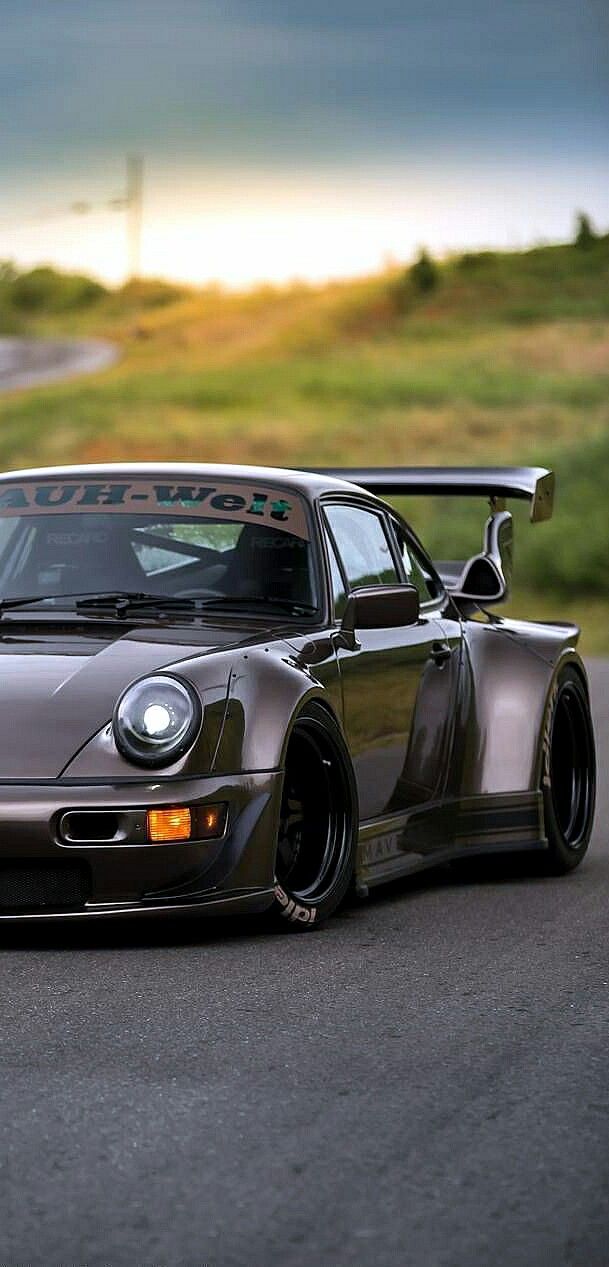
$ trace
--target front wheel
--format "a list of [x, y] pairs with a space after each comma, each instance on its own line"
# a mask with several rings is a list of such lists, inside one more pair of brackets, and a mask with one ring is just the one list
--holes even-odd
[[567, 666], [559, 674], [550, 699], [545, 725], [542, 787], [546, 828], [549, 850], [546, 856], [548, 869], [556, 875], [571, 871], [581, 862], [587, 850], [592, 830], [596, 787], [596, 768], [594, 735], [587, 691], [581, 677], [573, 667]]
[[346, 895], [353, 877], [358, 828], [357, 799], [351, 762], [342, 734], [330, 714], [319, 704], [312, 702], [305, 707], [296, 720], [288, 743], [277, 846], [275, 873], [275, 895], [271, 918], [286, 927], [303, 930], [316, 927], [336, 910]]

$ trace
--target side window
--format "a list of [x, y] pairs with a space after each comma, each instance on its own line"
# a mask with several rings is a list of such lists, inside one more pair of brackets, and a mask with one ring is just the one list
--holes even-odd
[[431, 572], [424, 559], [411, 541], [408, 540], [405, 534], [399, 526], [395, 524], [395, 530], [406, 576], [408, 582], [417, 588], [421, 604], [427, 603], [435, 600], [440, 595], [440, 588], [438, 582]]
[[345, 609], [347, 598], [343, 578], [339, 566], [334, 547], [326, 533], [326, 541], [328, 554], [330, 565], [330, 575], [332, 591], [334, 617], [341, 619]]
[[367, 586], [399, 583], [388, 540], [380, 517], [371, 511], [346, 505], [332, 505], [325, 510], [349, 584], [352, 589]]

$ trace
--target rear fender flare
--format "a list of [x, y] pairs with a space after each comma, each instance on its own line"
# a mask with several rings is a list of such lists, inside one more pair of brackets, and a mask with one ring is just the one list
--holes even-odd
[[589, 684], [585, 667], [579, 655], [570, 651], [566, 651], [560, 657], [556, 664], [549, 686], [546, 699], [544, 716], [541, 731], [538, 757], [536, 786], [540, 788], [549, 780], [550, 757], [550, 741], [552, 716], [558, 690], [558, 684], [560, 676], [565, 667], [569, 666], [577, 672], [582, 682], [589, 702]]
[[455, 792], [463, 797], [537, 791], [541, 788], [547, 718], [556, 681], [563, 667], [572, 663], [587, 685], [585, 668], [569, 634], [558, 626], [551, 630], [545, 626], [537, 643], [535, 625], [514, 627], [517, 637], [510, 636], [509, 622], [478, 623], [468, 622], [467, 645], [470, 667], [470, 690], [465, 713], [459, 722], [464, 729], [457, 751], [461, 752], [461, 764], [457, 774]]

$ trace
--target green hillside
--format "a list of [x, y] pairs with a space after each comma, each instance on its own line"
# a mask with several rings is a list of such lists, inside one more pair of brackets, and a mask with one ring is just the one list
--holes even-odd
[[[0, 467], [127, 458], [252, 461], [295, 466], [308, 464], [532, 463], [555, 466], [560, 481], [554, 521], [531, 529], [518, 514], [516, 611], [582, 618], [588, 648], [609, 648], [609, 236], [570, 245], [539, 247], [523, 253], [470, 253], [437, 266], [425, 260], [409, 270], [394, 269], [373, 278], [318, 287], [296, 285], [232, 295], [213, 288], [200, 291], [142, 281], [111, 292], [83, 277], [65, 277], [45, 268], [26, 275], [0, 269], [0, 332], [97, 334], [114, 339], [122, 348], [121, 362], [101, 375], [0, 397]], [[484, 507], [421, 503], [408, 507], [413, 521], [437, 553], [451, 558], [478, 548]]]

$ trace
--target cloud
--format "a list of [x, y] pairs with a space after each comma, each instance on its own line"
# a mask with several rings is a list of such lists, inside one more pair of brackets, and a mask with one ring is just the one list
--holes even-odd
[[180, 152], [284, 160], [347, 153], [404, 152], [473, 141], [478, 146], [502, 146], [528, 114], [531, 146], [556, 144], [556, 120], [570, 120], [592, 146], [606, 139], [607, 71], [602, 63], [607, 16], [601, 0], [498, 0], [385, 0], [375, 6], [367, 0], [282, 0], [233, 0], [220, 4], [198, 0], [86, 0], [56, 0], [46, 6], [23, 0], [0, 0], [2, 49], [0, 162], [19, 164], [138, 146], [149, 152]]

